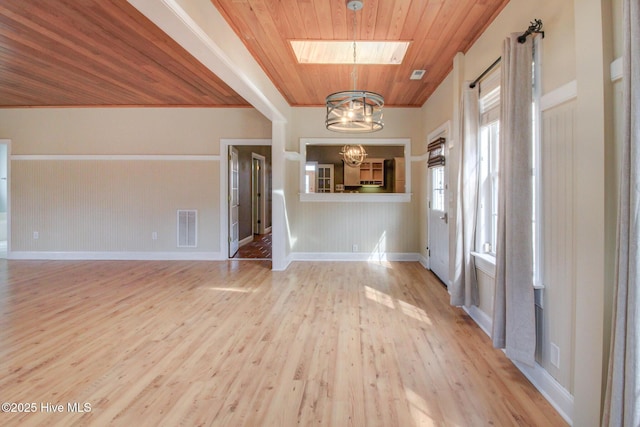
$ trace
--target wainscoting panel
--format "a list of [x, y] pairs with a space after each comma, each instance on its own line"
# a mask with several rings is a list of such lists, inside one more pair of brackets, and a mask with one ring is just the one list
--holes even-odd
[[[172, 252], [180, 251], [199, 252], [219, 252], [219, 161], [161, 160], [102, 160], [98, 159], [78, 160], [12, 160], [12, 250], [22, 252]], [[178, 209], [194, 209], [198, 211], [198, 248], [177, 248], [176, 213]]]
[[543, 331], [541, 355], [541, 364], [561, 385], [572, 393], [573, 375], [574, 344], [572, 339], [574, 326], [575, 272], [574, 191], [576, 184], [573, 179], [575, 150], [580, 149], [575, 145], [574, 130], [575, 99], [543, 112], [542, 123], [542, 216], [541, 220], [543, 228], [543, 283], [545, 287], [543, 294]]
[[493, 303], [495, 288], [495, 277], [480, 269], [476, 268], [477, 279], [479, 291], [479, 300], [478, 309], [481, 311], [491, 319], [493, 315]]
[[[290, 188], [287, 194], [288, 228], [292, 253], [318, 253], [321, 259], [322, 254], [351, 253], [357, 260], [365, 255], [374, 257], [387, 253], [403, 254], [420, 252], [420, 227], [418, 201], [414, 192], [411, 202], [402, 203], [386, 202], [299, 202], [298, 188]], [[299, 183], [299, 162], [287, 161], [287, 178], [289, 183], [296, 179]], [[412, 169], [412, 181], [416, 182], [420, 175], [418, 166]], [[417, 183], [416, 188], [421, 188]]]
[[322, 203], [307, 202], [299, 204], [297, 228], [294, 232], [296, 239], [292, 252], [326, 252], [330, 253], [349, 252], [364, 252], [370, 254], [381, 254], [390, 252], [407, 253], [418, 252], [419, 236], [415, 212], [415, 203]]

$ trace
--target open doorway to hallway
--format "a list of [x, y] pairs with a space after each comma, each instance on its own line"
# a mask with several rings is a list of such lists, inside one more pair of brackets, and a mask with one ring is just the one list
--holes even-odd
[[[230, 251], [229, 256], [234, 259], [272, 259], [271, 245], [271, 147], [263, 145], [233, 145], [232, 149], [237, 153], [237, 182], [230, 178], [230, 183], [237, 185], [237, 232], [238, 246], [237, 251]], [[229, 171], [234, 167], [230, 164]], [[230, 233], [234, 232], [230, 227]]]

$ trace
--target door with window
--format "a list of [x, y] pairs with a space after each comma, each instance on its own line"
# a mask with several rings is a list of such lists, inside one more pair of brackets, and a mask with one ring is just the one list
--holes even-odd
[[429, 266], [432, 271], [444, 284], [448, 286], [449, 278], [449, 248], [448, 227], [447, 198], [446, 169], [444, 165], [429, 168], [430, 193], [428, 215], [428, 237], [429, 244], [428, 248], [429, 262]]

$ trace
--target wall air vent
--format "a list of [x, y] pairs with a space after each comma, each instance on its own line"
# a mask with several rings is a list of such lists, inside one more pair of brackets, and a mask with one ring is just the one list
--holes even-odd
[[197, 210], [177, 210], [177, 247], [197, 247]]

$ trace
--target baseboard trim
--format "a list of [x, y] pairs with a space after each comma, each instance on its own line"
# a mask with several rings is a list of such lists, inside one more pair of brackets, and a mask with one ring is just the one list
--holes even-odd
[[218, 252], [79, 252], [71, 251], [67, 252], [57, 251], [12, 251], [7, 254], [7, 259], [18, 260], [127, 260], [136, 261], [143, 260], [145, 261], [150, 260], [167, 261], [171, 260], [182, 261], [194, 261], [198, 260], [209, 261], [227, 260], [225, 254]]
[[[561, 385], [541, 366], [536, 363], [533, 367], [511, 360], [514, 364], [555, 409], [564, 420], [570, 425], [572, 425], [574, 402], [573, 396]], [[482, 330], [491, 338], [492, 322], [491, 317], [475, 306], [468, 307], [464, 306], [463, 308]]]
[[574, 400], [573, 396], [552, 377], [543, 367], [536, 363], [533, 367], [525, 365], [516, 361], [512, 361], [514, 364], [527, 378], [545, 398], [558, 412], [561, 417], [570, 425], [573, 425], [572, 418], [573, 418]]
[[352, 253], [348, 252], [342, 253], [308, 252], [295, 252], [290, 255], [292, 261], [364, 261], [373, 262], [396, 261], [416, 262], [420, 260], [420, 254], [416, 253], [366, 253], [362, 252]]
[[217, 155], [153, 155], [149, 154], [139, 155], [123, 155], [109, 154], [105, 155], [101, 154], [85, 155], [50, 155], [52, 154], [43, 155], [23, 154], [25, 155], [11, 155], [9, 160], [16, 161], [67, 161], [71, 160], [76, 161], [220, 161], [221, 156]]
[[283, 271], [287, 270], [287, 269], [293, 260], [291, 254], [289, 254], [283, 258], [282, 263], [280, 263], [272, 262], [272, 270], [275, 271]]
[[[95, 252], [71, 251], [12, 251], [7, 254], [7, 259], [20, 260], [212, 260], [228, 260], [227, 256], [220, 252], [138, 252], [134, 251], [116, 252], [105, 251]], [[364, 261], [373, 262], [394, 261], [419, 262], [424, 265], [423, 257], [417, 253], [384, 253], [380, 254], [360, 253], [314, 253], [294, 252], [287, 256], [280, 270], [285, 270], [292, 261]]]
[[429, 259], [423, 255], [421, 253], [418, 260], [418, 262], [426, 269], [430, 269], [429, 266]]
[[464, 306], [462, 307], [483, 331], [491, 338], [492, 322], [491, 317], [481, 310], [476, 306]]
[[252, 242], [253, 240], [253, 235], [249, 235], [251, 236], [248, 236], [239, 241], [239, 247], [240, 247]]

